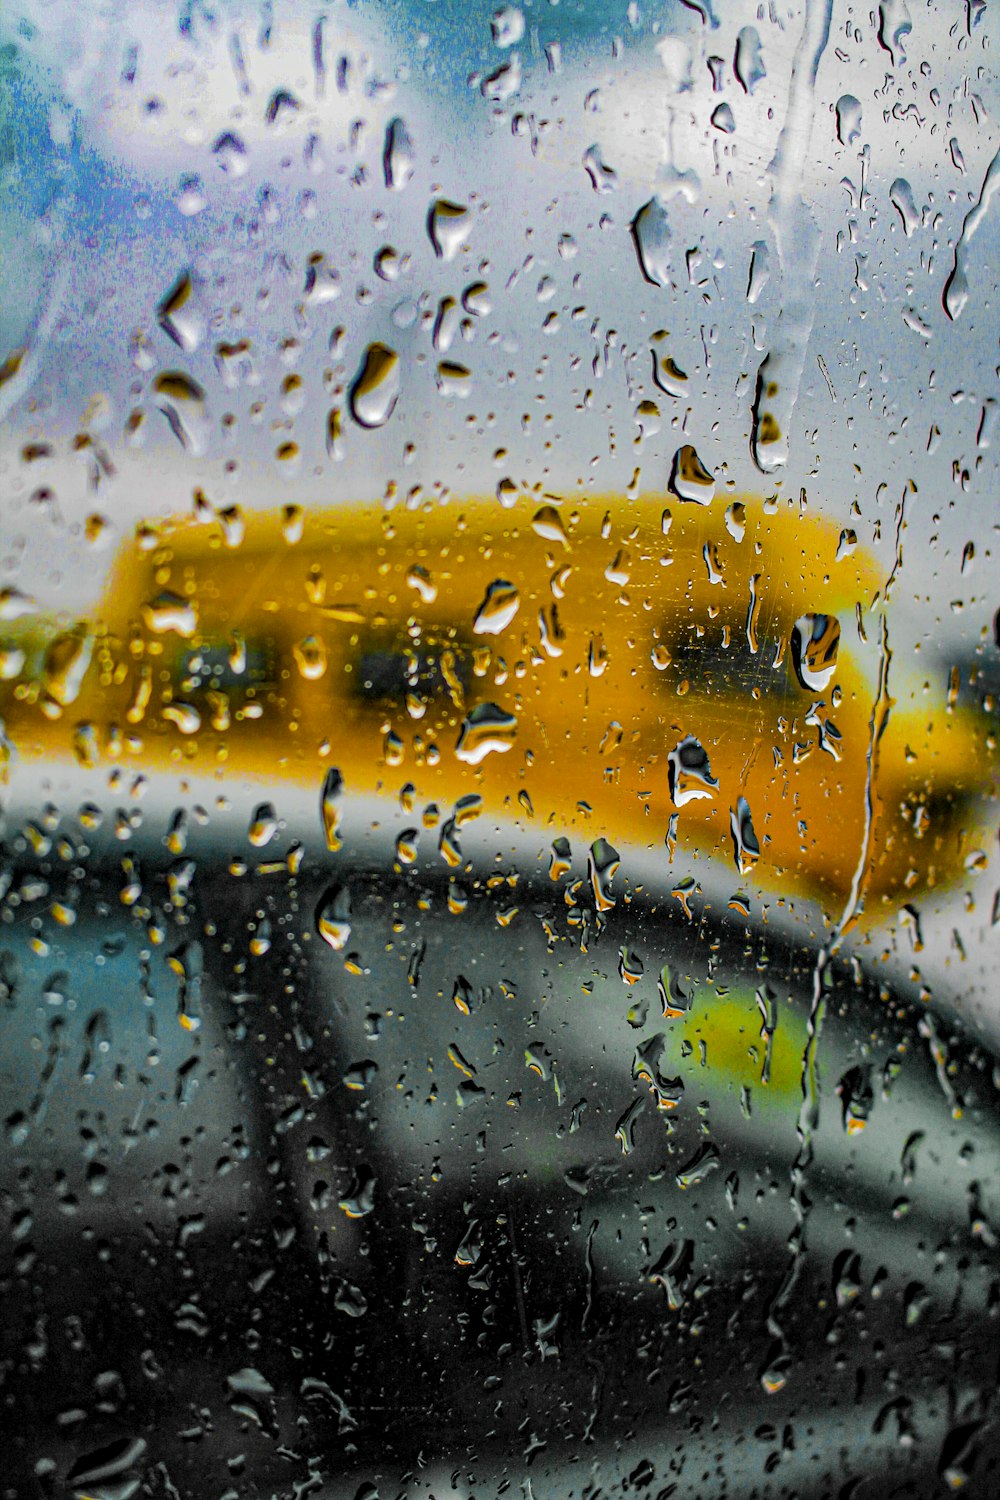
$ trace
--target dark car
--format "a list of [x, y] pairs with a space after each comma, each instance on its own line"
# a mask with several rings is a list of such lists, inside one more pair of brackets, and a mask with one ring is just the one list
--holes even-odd
[[263, 861], [224, 855], [218, 827], [195, 828], [183, 857], [173, 857], [149, 822], [118, 848], [88, 809], [80, 820], [36, 818], [33, 846], [11, 829], [3, 912], [6, 1307], [3, 1377], [9, 1495], [199, 1495], [501, 1492], [784, 1495], [932, 1494], [947, 1485], [990, 1494], [998, 1454], [993, 1405], [1000, 1191], [994, 1057], [973, 1036], [800, 934], [615, 874], [600, 891], [573, 865], [553, 881], [533, 850], [472, 848], [457, 875], [440, 860], [399, 867], [391, 825], [345, 843], [339, 854], [283, 860], [300, 829], [285, 827]]

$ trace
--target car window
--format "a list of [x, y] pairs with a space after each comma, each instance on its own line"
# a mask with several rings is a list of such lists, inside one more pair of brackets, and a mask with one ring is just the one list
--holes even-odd
[[984, 0], [719, 4], [717, 0], [300, 0], [10, 1], [0, 12], [0, 1219], [2, 1500], [403, 1500], [914, 1496], [997, 1494], [1000, 1199], [997, 811], [997, 21]]

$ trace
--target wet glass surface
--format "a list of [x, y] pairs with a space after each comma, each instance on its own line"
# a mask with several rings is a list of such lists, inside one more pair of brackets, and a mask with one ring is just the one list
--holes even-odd
[[1000, 1216], [997, 817], [996, 131], [995, 28], [985, 5], [731, 7], [597, 3], [71, 6], [22, 0], [0, 15], [0, 804], [0, 1084], [5, 1497], [341, 1497], [868, 1497], [996, 1494]]

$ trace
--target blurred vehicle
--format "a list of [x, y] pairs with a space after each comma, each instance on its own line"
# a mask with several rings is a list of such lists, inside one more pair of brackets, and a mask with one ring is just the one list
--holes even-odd
[[[816, 1054], [825, 1104], [813, 1134], [807, 1195], [791, 1192], [816, 956], [731, 912], [697, 924], [655, 895], [612, 889], [600, 920], [592, 895], [567, 905], [570, 878], [466, 879], [464, 897], [439, 860], [396, 872], [348, 853], [306, 858], [297, 871], [246, 876], [206, 857], [183, 887], [174, 862], [146, 869], [140, 894], [124, 906], [113, 869], [87, 871], [83, 831], [66, 815], [51, 827], [51, 851], [24, 850], [0, 911], [7, 1025], [1, 1090], [7, 1141], [0, 1191], [10, 1226], [0, 1270], [7, 1307], [0, 1370], [9, 1428], [7, 1496], [241, 1493], [356, 1495], [362, 1485], [418, 1484], [464, 1493], [530, 1478], [568, 1496], [626, 1480], [644, 1462], [673, 1494], [695, 1494], [706, 1466], [741, 1493], [827, 1495], [870, 1478], [893, 1449], [901, 1455], [900, 1493], [931, 1495], [941, 1484], [987, 1495], [997, 1464], [996, 1421], [979, 1375], [995, 1354], [1000, 1151], [992, 1058], [976, 1041], [837, 958], [823, 973], [826, 1019]], [[340, 950], [320, 940], [314, 923], [335, 872], [348, 932]]]
[[[34, 616], [6, 626], [0, 711], [14, 753], [24, 761], [74, 755], [81, 764], [238, 779], [279, 800], [282, 784], [331, 788], [331, 840], [347, 798], [433, 804], [424, 817], [446, 860], [459, 864], [458, 828], [482, 813], [494, 823], [657, 851], [661, 879], [670, 881], [674, 847], [735, 863], [738, 877], [784, 895], [819, 892], [840, 911], [851, 894], [875, 903], [955, 876], [961, 868], [959, 829], [982, 792], [983, 721], [962, 705], [894, 712], [880, 668], [878, 633], [885, 583], [854, 535], [773, 499], [691, 504], [674, 496], [558, 504], [554, 496], [522, 497], [514, 511], [483, 501], [429, 501], [377, 511], [215, 513], [204, 503], [193, 518], [143, 526], [120, 550], [94, 616], [66, 631]], [[711, 482], [689, 455], [686, 491]], [[418, 830], [398, 850], [404, 864]]]

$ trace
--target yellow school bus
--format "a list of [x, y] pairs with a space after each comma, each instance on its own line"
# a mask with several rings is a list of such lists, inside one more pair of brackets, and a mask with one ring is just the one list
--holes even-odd
[[734, 889], [822, 893], [837, 910], [857, 881], [868, 908], [955, 874], [962, 851], [955, 832], [983, 774], [969, 713], [891, 706], [892, 679], [880, 685], [880, 617], [885, 579], [855, 536], [782, 500], [720, 498], [708, 506], [659, 497], [564, 500], [538, 493], [505, 508], [495, 500], [423, 499], [414, 504], [304, 512], [292, 505], [257, 515], [199, 505], [193, 516], [141, 525], [119, 550], [92, 616], [60, 632], [31, 620], [9, 624], [0, 651], [0, 707], [12, 752], [24, 758], [73, 756], [85, 766], [124, 764], [151, 774], [173, 771], [248, 780], [278, 804], [282, 783], [328, 788], [328, 838], [336, 844], [337, 792], [437, 809], [441, 856], [458, 861], [448, 833], [476, 814], [533, 829], [560, 854], [564, 841], [622, 843], [659, 852], [667, 882], [673, 853], [730, 861]]

